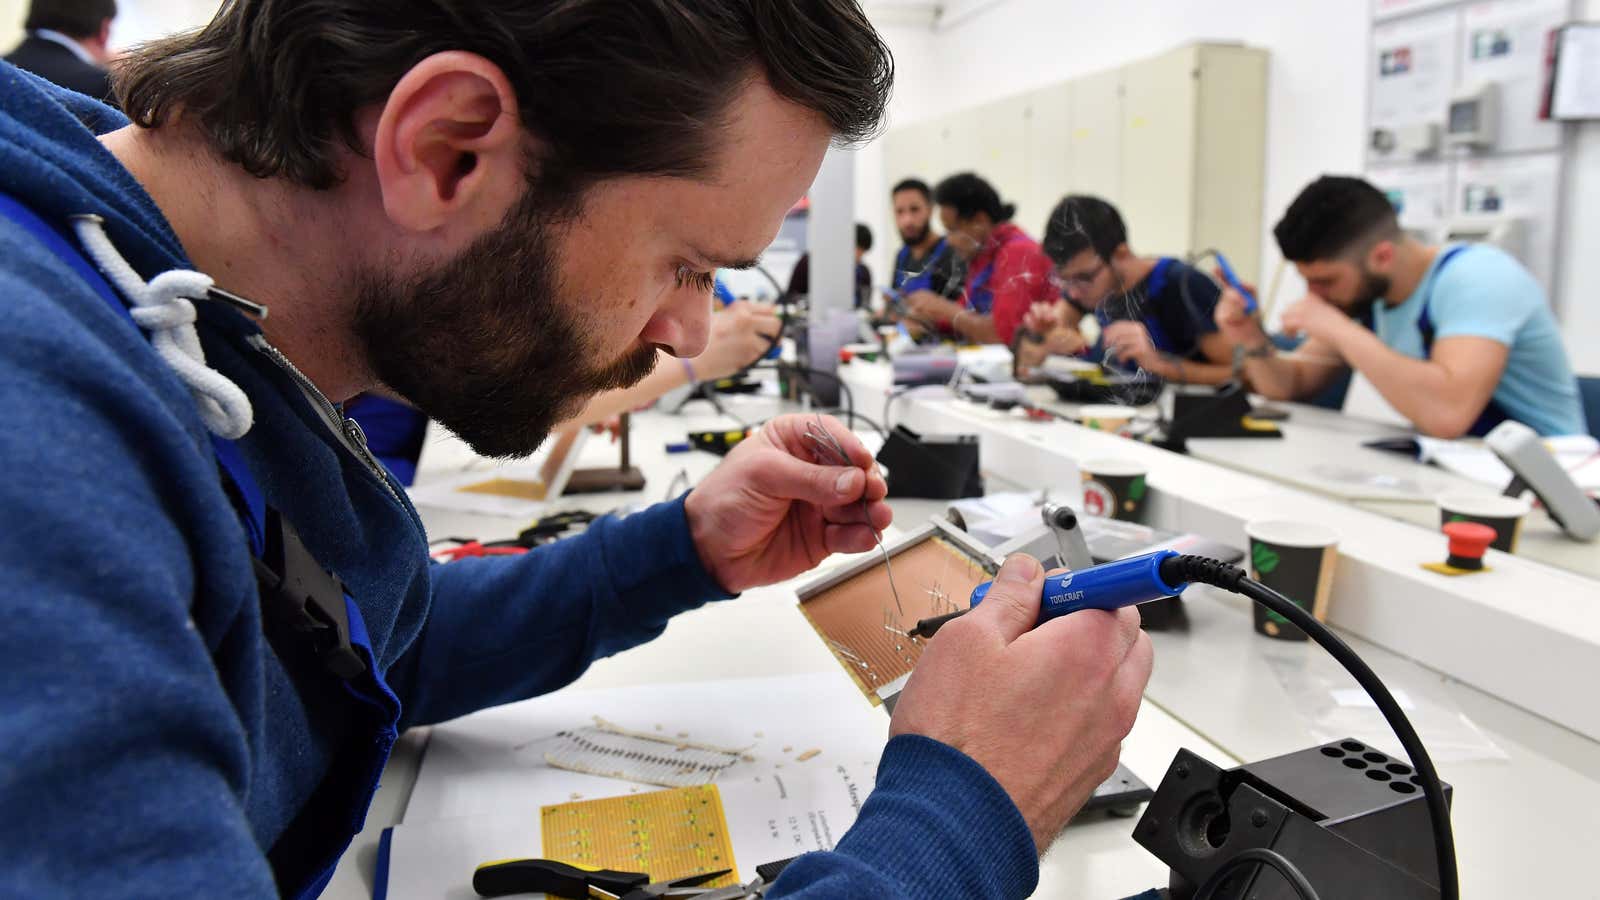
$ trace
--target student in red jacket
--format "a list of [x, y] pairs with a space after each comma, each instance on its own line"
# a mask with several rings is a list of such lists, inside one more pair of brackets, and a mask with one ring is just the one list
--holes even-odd
[[927, 290], [913, 291], [906, 302], [916, 319], [939, 326], [939, 330], [975, 343], [1008, 343], [1034, 303], [1056, 303], [1060, 297], [1050, 278], [1051, 263], [1038, 244], [1011, 221], [1016, 206], [1002, 203], [996, 190], [986, 180], [969, 172], [945, 178], [933, 194], [951, 251], [966, 264], [966, 279], [960, 300], [951, 302]]

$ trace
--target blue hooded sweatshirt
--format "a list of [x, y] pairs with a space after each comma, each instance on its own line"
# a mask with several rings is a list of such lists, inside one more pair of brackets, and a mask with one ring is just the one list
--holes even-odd
[[[343, 683], [290, 643], [266, 637], [247, 531], [219, 475], [218, 459], [191, 395], [139, 331], [92, 286], [93, 271], [64, 259], [14, 216], [0, 216], [0, 745], [0, 896], [236, 897], [315, 896], [363, 819], [394, 731], [553, 691], [579, 676], [591, 661], [657, 637], [672, 615], [726, 595], [704, 569], [691, 541], [681, 499], [625, 518], [600, 520], [584, 534], [518, 557], [429, 564], [423, 528], [401, 489], [365, 455], [357, 431], [269, 351], [252, 321], [220, 303], [196, 303], [207, 363], [245, 390], [255, 425], [234, 444], [267, 505], [292, 523], [317, 563], [341, 577], [350, 599], [352, 633], [373, 666], [363, 685]], [[930, 739], [902, 736], [887, 745], [874, 792], [835, 851], [807, 856], [788, 869], [773, 897], [1023, 897], [1037, 882], [1037, 860], [1026, 825], [1001, 787], [969, 757]], [[69, 216], [97, 213], [111, 242], [143, 279], [191, 266], [176, 235], [146, 192], [95, 137], [128, 124], [118, 112], [0, 63], [0, 195], [22, 205], [75, 249]]]

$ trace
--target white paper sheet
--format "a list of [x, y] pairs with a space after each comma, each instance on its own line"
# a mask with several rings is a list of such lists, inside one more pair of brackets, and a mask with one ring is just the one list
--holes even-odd
[[1499, 133], [1494, 151], [1498, 153], [1555, 150], [1561, 146], [1561, 123], [1539, 119], [1546, 83], [1545, 63], [1548, 37], [1571, 17], [1571, 0], [1488, 0], [1465, 6], [1461, 36], [1461, 84], [1465, 86], [1491, 82], [1499, 85], [1500, 104]]
[[1600, 119], [1600, 27], [1593, 24], [1569, 25], [1563, 30], [1560, 44], [1558, 69], [1552, 96], [1552, 116], [1563, 119]]
[[[1443, 129], [1449, 101], [1457, 79], [1457, 40], [1460, 18], [1458, 10], [1450, 9], [1374, 26], [1369, 61], [1370, 127], [1375, 130], [1393, 131], [1431, 123]], [[1369, 160], [1375, 163], [1391, 161], [1404, 162], [1409, 160], [1368, 144]]]
[[[763, 776], [829, 769], [841, 763], [873, 769], [887, 739], [888, 716], [865, 703], [847, 679], [833, 672], [808, 675], [644, 686], [602, 691], [567, 691], [478, 713], [434, 728], [403, 821], [408, 825], [432, 819], [512, 813], [572, 797], [599, 797], [655, 788], [548, 767], [538, 742], [565, 729], [590, 725], [596, 715], [626, 728], [739, 749], [754, 759], [727, 770], [718, 783], [730, 783]], [[810, 748], [823, 751], [813, 759], [798, 763], [795, 758]]]
[[[739, 881], [754, 879], [756, 866], [817, 850], [830, 850], [854, 821], [873, 786], [874, 767], [844, 761], [807, 768], [796, 767], [718, 786]], [[449, 819], [395, 826], [390, 835], [387, 900], [438, 900], [477, 900], [469, 882], [475, 866], [494, 859], [543, 856], [539, 806], [569, 802], [570, 796], [553, 796], [514, 814]], [[629, 793], [620, 789], [609, 797]]]
[[[1512, 472], [1490, 449], [1479, 441], [1449, 441], [1418, 436], [1421, 461], [1430, 463], [1483, 484], [1502, 490], [1511, 480]], [[1543, 444], [1580, 487], [1588, 491], [1600, 490], [1600, 442], [1588, 435], [1549, 437]]]

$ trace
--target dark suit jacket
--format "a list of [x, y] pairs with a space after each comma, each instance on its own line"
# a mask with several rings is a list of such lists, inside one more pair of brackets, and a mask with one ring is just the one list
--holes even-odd
[[68, 49], [54, 42], [30, 35], [23, 40], [4, 60], [61, 86], [114, 105], [108, 71], [81, 60]]

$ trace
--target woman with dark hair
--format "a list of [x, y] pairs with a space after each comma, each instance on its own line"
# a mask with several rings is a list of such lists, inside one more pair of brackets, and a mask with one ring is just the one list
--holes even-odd
[[1008, 343], [1034, 303], [1054, 303], [1060, 298], [1050, 279], [1051, 264], [1037, 243], [1011, 221], [1016, 206], [1002, 203], [995, 188], [974, 173], [963, 173], [947, 178], [936, 187], [934, 197], [950, 251], [966, 265], [966, 277], [959, 300], [948, 300], [931, 291], [924, 277], [914, 278], [905, 285], [908, 308], [917, 319], [937, 325], [940, 331], [977, 343]]

